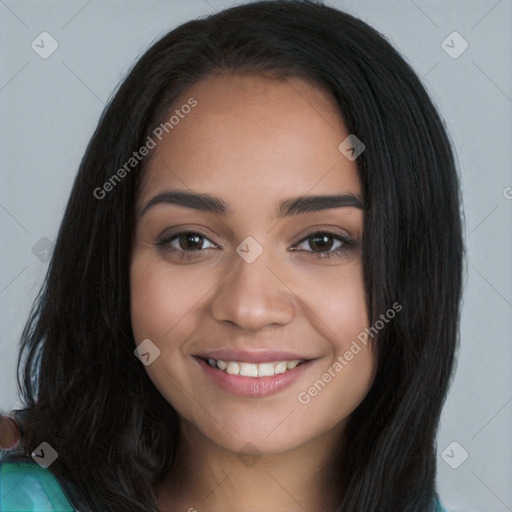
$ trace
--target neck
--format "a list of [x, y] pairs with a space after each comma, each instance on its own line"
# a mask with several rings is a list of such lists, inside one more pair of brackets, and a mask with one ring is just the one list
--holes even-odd
[[341, 490], [328, 488], [336, 478], [336, 467], [339, 463], [336, 456], [342, 429], [338, 426], [319, 437], [287, 452], [275, 454], [249, 455], [236, 454], [223, 448], [204, 436], [190, 423], [181, 421], [181, 442], [174, 462], [166, 477], [156, 490], [161, 512], [195, 511], [206, 512], [278, 512], [303, 510], [307, 512], [331, 512], [339, 505]]

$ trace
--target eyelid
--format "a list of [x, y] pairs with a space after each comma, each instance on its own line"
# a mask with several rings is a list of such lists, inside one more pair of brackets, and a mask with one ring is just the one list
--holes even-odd
[[[187, 235], [191, 234], [200, 236], [203, 240], [208, 240], [213, 246], [222, 248], [218, 244], [214, 243], [209, 237], [199, 231], [194, 230], [190, 229], [182, 229], [182, 230], [159, 236], [156, 245], [159, 246], [164, 247], [169, 244], [176, 239], [183, 235], [187, 234]], [[199, 252], [206, 249], [202, 249], [194, 251], [185, 251], [181, 249], [177, 249], [178, 251], [185, 252]]]
[[[337, 254], [341, 256], [341, 254], [353, 248], [357, 243], [357, 241], [348, 235], [339, 234], [328, 230], [318, 229], [308, 234], [298, 242], [294, 244], [294, 247], [305, 243], [316, 235], [327, 235], [328, 238], [331, 238], [341, 243], [341, 245], [333, 250], [330, 249], [326, 251], [299, 250], [298, 252], [304, 252], [309, 253], [319, 258], [335, 257]], [[293, 251], [297, 251], [297, 249], [292, 249]]]
[[342, 233], [337, 232], [333, 230], [335, 228], [323, 228], [315, 227], [312, 231], [306, 232], [308, 233], [304, 235], [293, 245], [296, 245], [314, 236], [314, 235], [325, 234], [329, 236], [343, 240], [350, 240], [354, 241], [352, 237], [346, 231]]

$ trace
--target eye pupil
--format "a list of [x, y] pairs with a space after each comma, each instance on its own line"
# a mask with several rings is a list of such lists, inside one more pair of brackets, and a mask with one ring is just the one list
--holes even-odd
[[324, 234], [326, 235], [317, 235], [313, 236], [310, 240], [314, 242], [312, 244], [310, 241], [310, 246], [315, 252], [315, 244], [317, 247], [317, 249], [322, 250], [330, 249], [332, 247], [333, 241], [331, 236]]
[[182, 249], [199, 249], [202, 247], [193, 246], [196, 242], [201, 246], [202, 244], [202, 237], [196, 234], [190, 233], [185, 233], [180, 236], [179, 242]]

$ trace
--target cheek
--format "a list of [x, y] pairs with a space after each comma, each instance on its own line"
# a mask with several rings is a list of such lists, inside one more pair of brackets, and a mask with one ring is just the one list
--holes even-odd
[[310, 287], [311, 292], [309, 297], [319, 319], [316, 323], [317, 329], [329, 343], [329, 354], [310, 381], [305, 383], [298, 398], [299, 403], [314, 416], [329, 418], [332, 424], [349, 415], [363, 399], [372, 384], [376, 367], [376, 351], [375, 342], [365, 334], [370, 326], [361, 265], [357, 264], [345, 269], [343, 273], [335, 271], [324, 287]]
[[342, 353], [350, 347], [351, 340], [356, 338], [368, 325], [369, 320], [367, 311], [366, 294], [363, 281], [362, 265], [355, 261], [351, 265], [334, 267], [319, 279], [319, 275], [304, 276], [301, 288], [301, 299], [305, 301], [310, 309], [315, 313], [310, 316], [310, 321], [315, 324], [316, 329], [329, 343], [333, 352]]
[[170, 272], [170, 265], [160, 263], [153, 258], [142, 255], [134, 257], [131, 265], [130, 276], [131, 316], [135, 340], [139, 342], [143, 339], [148, 338], [153, 339], [156, 344], [161, 343], [166, 336], [170, 334], [176, 324], [185, 318], [206, 290], [202, 290], [201, 282], [196, 279], [191, 280], [191, 276], [186, 270], [178, 272]]
[[190, 402], [190, 396], [181, 390], [191, 388], [191, 382], [186, 370], [187, 366], [182, 353], [186, 343], [187, 336], [192, 332], [200, 301], [211, 287], [183, 266], [178, 272], [162, 259], [142, 250], [135, 252], [131, 263], [130, 274], [131, 320], [134, 337], [137, 344], [148, 338], [160, 349], [160, 356], [145, 369], [153, 383], [165, 399], [179, 411], [180, 415], [192, 421]]

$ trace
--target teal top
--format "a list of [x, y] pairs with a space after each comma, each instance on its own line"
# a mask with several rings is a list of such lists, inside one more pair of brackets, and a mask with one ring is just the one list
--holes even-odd
[[57, 479], [49, 470], [45, 469], [34, 462], [28, 461], [24, 462], [0, 462], [0, 512], [75, 512], [76, 509], [72, 506]]
[[[77, 512], [70, 502], [56, 477], [47, 469], [42, 468], [36, 462], [25, 461], [7, 462], [0, 462], [0, 512]], [[447, 512], [437, 498], [436, 512]]]

